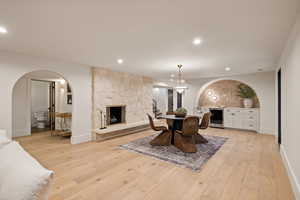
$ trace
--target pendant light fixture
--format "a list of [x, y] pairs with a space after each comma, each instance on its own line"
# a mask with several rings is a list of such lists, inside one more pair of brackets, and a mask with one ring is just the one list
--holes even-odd
[[182, 69], [183, 65], [179, 64], [181, 65], [177, 65], [178, 69], [178, 77], [176, 81], [176, 86], [174, 88], [177, 92], [181, 94], [187, 89], [189, 88], [185, 85], [185, 81], [182, 76]]

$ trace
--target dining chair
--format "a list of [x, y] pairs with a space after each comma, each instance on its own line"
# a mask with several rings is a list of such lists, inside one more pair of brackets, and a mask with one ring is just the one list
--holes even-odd
[[211, 114], [212, 113], [208, 112], [204, 114], [202, 118], [201, 122], [199, 126], [199, 129], [206, 129], [210, 126], [209, 125]]
[[[204, 114], [202, 118], [201, 122], [199, 126], [199, 129], [204, 130], [208, 128], [209, 126], [211, 114], [212, 113], [208, 112]], [[195, 140], [196, 144], [204, 143], [208, 143], [208, 142], [202, 135], [198, 133], [198, 134], [195, 135]]]
[[161, 133], [152, 140], [150, 142], [151, 145], [156, 146], [167, 146], [171, 145], [171, 140], [172, 134], [168, 129], [167, 127], [163, 126], [155, 126], [153, 120], [152, 116], [149, 114], [147, 114], [149, 121], [150, 127], [155, 131], [161, 131]]
[[176, 130], [175, 132], [174, 145], [182, 151], [188, 153], [192, 153], [197, 152], [195, 137], [196, 134], [198, 134], [199, 124], [199, 118], [196, 116], [188, 116], [190, 117], [186, 117], [183, 121], [182, 130]]

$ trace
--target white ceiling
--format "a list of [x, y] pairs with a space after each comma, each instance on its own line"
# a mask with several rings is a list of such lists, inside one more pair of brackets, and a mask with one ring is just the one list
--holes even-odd
[[[72, 1], [64, 0], [28, 0], [24, 1], [10, 0], [0, 0], [0, 25], [4, 25], [8, 30], [8, 34], [0, 37], [0, 49], [40, 56], [45, 56], [93, 66], [106, 67], [114, 70], [125, 71], [146, 75], [157, 78], [168, 78], [170, 74], [177, 72], [176, 64], [183, 64], [184, 77], [191, 78], [227, 75], [256, 72], [260, 68], [267, 70], [274, 69], [281, 53], [289, 33], [295, 21], [299, 9], [300, 1], [296, 0], [162, 0], [128, 0], [124, 1], [108, 0], [76, 0]], [[203, 40], [202, 44], [196, 47], [191, 44], [194, 37], [199, 37]], [[125, 59], [121, 66], [115, 61], [119, 58]], [[225, 72], [224, 68], [228, 66], [233, 69], [229, 72]]]

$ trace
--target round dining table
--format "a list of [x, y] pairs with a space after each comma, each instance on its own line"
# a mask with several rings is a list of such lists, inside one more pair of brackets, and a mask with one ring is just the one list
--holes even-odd
[[172, 121], [171, 126], [168, 122], [169, 130], [171, 130], [172, 134], [171, 144], [174, 144], [174, 139], [175, 131], [178, 130], [182, 130], [182, 128], [183, 120], [187, 117], [178, 117], [174, 115], [163, 115], [161, 118]]

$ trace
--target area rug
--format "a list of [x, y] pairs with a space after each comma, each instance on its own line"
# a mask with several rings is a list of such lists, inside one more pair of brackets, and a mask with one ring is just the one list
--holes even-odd
[[121, 145], [120, 148], [129, 150], [154, 157], [165, 161], [169, 162], [195, 170], [200, 170], [203, 165], [221, 148], [228, 138], [221, 137], [217, 136], [209, 136], [205, 135], [204, 137], [209, 141], [205, 144], [196, 144], [197, 149], [197, 153], [185, 153], [180, 150], [173, 145], [169, 146], [153, 146], [148, 143], [157, 135], [152, 135], [154, 136], [150, 136], [135, 140], [127, 144]]

